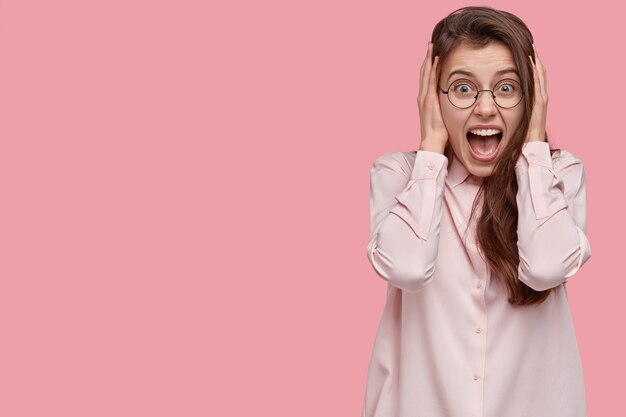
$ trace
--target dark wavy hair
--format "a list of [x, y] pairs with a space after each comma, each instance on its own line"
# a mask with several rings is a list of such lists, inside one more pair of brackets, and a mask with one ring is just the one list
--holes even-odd
[[[515, 163], [520, 156], [528, 130], [534, 101], [534, 85], [533, 70], [528, 58], [529, 54], [534, 59], [532, 34], [520, 18], [510, 13], [489, 7], [470, 6], [457, 9], [435, 25], [432, 35], [432, 57], [439, 56], [437, 79], [438, 83], [441, 76], [441, 69], [450, 53], [463, 42], [474, 47], [482, 47], [492, 42], [498, 42], [508, 47], [515, 61], [524, 93], [523, 99], [524, 113], [520, 124], [496, 162], [492, 175], [484, 178], [472, 207], [470, 220], [474, 215], [482, 195], [483, 204], [480, 217], [477, 222], [476, 236], [479, 249], [495, 279], [506, 286], [508, 290], [508, 301], [514, 305], [524, 305], [539, 304], [546, 300], [553, 288], [543, 291], [537, 291], [524, 284], [518, 277], [519, 254], [517, 244], [517, 232], [518, 212], [516, 198], [518, 187], [515, 171]], [[450, 159], [453, 152], [449, 142], [444, 151], [445, 156]], [[551, 154], [558, 150], [549, 145]], [[549, 143], [546, 133], [545, 141]]]

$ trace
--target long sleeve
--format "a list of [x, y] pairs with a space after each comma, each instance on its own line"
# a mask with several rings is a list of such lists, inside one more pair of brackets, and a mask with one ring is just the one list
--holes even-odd
[[371, 169], [370, 196], [370, 238], [367, 248], [367, 256], [377, 274], [394, 286], [409, 292], [416, 292], [431, 281], [438, 250], [440, 223], [443, 212], [444, 183], [447, 171], [448, 159], [442, 154], [435, 152], [418, 150], [412, 169], [409, 164], [403, 169], [402, 163], [407, 163], [401, 152], [392, 152], [384, 154], [375, 161]]
[[520, 157], [515, 166], [518, 188], [516, 199], [518, 208], [518, 247], [520, 260], [518, 268], [519, 279], [534, 290], [541, 291], [556, 287], [575, 274], [591, 256], [590, 244], [586, 236], [586, 204], [585, 171], [582, 161], [570, 152], [562, 151], [560, 157], [553, 162], [548, 143], [532, 141], [524, 144]]

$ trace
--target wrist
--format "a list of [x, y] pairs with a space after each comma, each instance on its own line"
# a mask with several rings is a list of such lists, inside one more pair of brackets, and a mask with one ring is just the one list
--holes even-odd
[[526, 139], [527, 142], [532, 141], [544, 142], [545, 140], [545, 134], [541, 134], [537, 133], [529, 132]]
[[444, 154], [445, 146], [445, 142], [444, 144], [435, 142], [434, 141], [422, 140], [420, 144], [420, 150], [425, 151], [436, 152], [442, 154]]

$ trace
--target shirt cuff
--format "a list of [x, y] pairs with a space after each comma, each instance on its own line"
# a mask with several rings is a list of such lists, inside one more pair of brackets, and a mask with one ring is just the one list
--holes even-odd
[[418, 150], [409, 181], [406, 187], [394, 197], [400, 203], [389, 210], [407, 222], [417, 236], [423, 240], [427, 240], [433, 219], [437, 199], [442, 197], [447, 170], [448, 158], [438, 152]]
[[547, 167], [552, 169], [553, 164], [549, 146], [549, 143], [544, 141], [532, 141], [524, 143], [522, 150], [523, 157], [519, 158], [515, 168], [517, 169], [526, 170], [530, 163]]

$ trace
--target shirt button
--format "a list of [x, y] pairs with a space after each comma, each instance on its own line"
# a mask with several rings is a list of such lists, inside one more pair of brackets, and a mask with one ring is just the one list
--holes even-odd
[[435, 167], [436, 166], [432, 163], [429, 163], [427, 166], [428, 169], [432, 171], [434, 171]]
[[474, 380], [478, 380], [480, 376], [478, 373], [474, 373], [473, 378]]
[[480, 327], [476, 327], [475, 330], [476, 333], [481, 333], [482, 329]]
[[482, 281], [478, 280], [476, 283], [476, 288], [481, 288], [482, 286]]
[[534, 157], [535, 156], [537, 155], [533, 152], [530, 152], [529, 155], [530, 156]]

